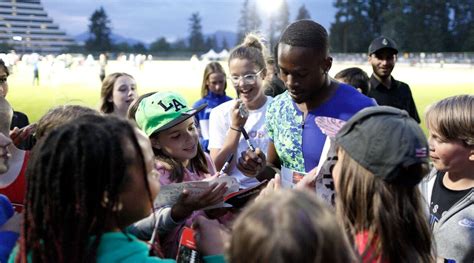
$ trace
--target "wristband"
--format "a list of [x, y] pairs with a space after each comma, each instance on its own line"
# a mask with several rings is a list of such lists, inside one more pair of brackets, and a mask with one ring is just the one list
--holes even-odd
[[230, 125], [230, 129], [238, 132], [241, 132], [241, 129], [239, 128], [235, 128], [231, 126]]

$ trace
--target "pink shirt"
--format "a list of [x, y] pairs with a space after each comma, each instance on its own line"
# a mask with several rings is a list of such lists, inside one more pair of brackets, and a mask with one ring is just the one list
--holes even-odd
[[[176, 258], [179, 240], [184, 226], [190, 227], [194, 218], [199, 215], [205, 215], [203, 211], [196, 211], [182, 223], [169, 233], [165, 236], [161, 238], [161, 243], [165, 257]], [[216, 169], [214, 164], [209, 155], [205, 153], [206, 160], [209, 173], [203, 173], [192, 171], [186, 168], [184, 170], [183, 182], [192, 181], [199, 181], [208, 177], [216, 173]], [[160, 175], [159, 181], [161, 185], [167, 185], [176, 182], [170, 181], [171, 171], [167, 169], [168, 165], [159, 161], [156, 161], [156, 167]]]
[[373, 241], [372, 239], [372, 243], [369, 248], [369, 246], [368, 241], [369, 243], [369, 232], [367, 231], [362, 231], [364, 232], [360, 232], [355, 235], [355, 243], [362, 260], [363, 263], [376, 263], [380, 262], [382, 263], [386, 263], [386, 261], [382, 261], [380, 255], [376, 255], [375, 252], [376, 252], [376, 248], [375, 244], [379, 238], [375, 237]]

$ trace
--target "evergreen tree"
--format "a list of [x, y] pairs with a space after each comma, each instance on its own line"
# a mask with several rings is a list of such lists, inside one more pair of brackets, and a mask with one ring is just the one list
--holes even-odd
[[93, 12], [89, 20], [90, 20], [89, 28], [90, 36], [86, 43], [86, 50], [94, 52], [101, 52], [110, 51], [112, 45], [110, 37], [111, 31], [110, 25], [110, 21], [103, 7], [101, 7]]
[[241, 11], [240, 12], [240, 17], [238, 21], [237, 38], [237, 43], [241, 43], [245, 36], [249, 31], [249, 0], [244, 0]]
[[305, 19], [309, 19], [311, 18], [309, 12], [306, 8], [304, 4], [299, 8], [298, 13], [296, 19], [295, 19], [296, 21]]
[[173, 42], [172, 49], [174, 49], [176, 51], [186, 51], [188, 48], [187, 44], [186, 46], [186, 41], [183, 39], [178, 39], [174, 44]]
[[127, 43], [126, 42], [120, 42], [122, 43], [118, 43], [114, 45], [113, 44], [113, 49], [116, 51], [121, 52], [128, 53], [132, 51], [132, 47]]
[[141, 53], [145, 53], [147, 52], [147, 48], [146, 47], [143, 43], [139, 42], [139, 43], [134, 44], [132, 47], [133, 52]]
[[474, 25], [473, 27], [474, 19], [474, 0], [448, 0], [448, 6], [449, 12], [452, 16], [449, 27], [451, 30], [451, 35], [450, 46], [456, 47], [456, 51], [470, 52], [474, 52]]
[[259, 31], [261, 26], [262, 22], [257, 9], [256, 3], [254, 2], [248, 11], [248, 27], [247, 32], [255, 32]]
[[368, 10], [367, 9], [366, 1], [348, 0], [338, 0], [333, 4], [337, 9], [335, 17], [335, 22], [331, 24], [330, 33], [330, 41], [332, 49], [337, 52], [366, 52], [371, 40], [374, 38], [374, 34], [370, 29], [370, 24], [367, 15]]
[[189, 20], [190, 22], [189, 26], [190, 26], [189, 47], [190, 51], [196, 52], [200, 52], [204, 50], [205, 46], [204, 37], [202, 33], [201, 18], [198, 12], [192, 14]]
[[205, 43], [205, 49], [206, 51], [212, 49], [215, 51], [217, 51], [218, 47], [216, 41], [217, 43], [215, 36], [211, 35], [212, 36], [207, 37]]
[[229, 49], [229, 45], [227, 40], [224, 36], [222, 43], [222, 49], [230, 50]]
[[272, 50], [277, 40], [280, 35], [289, 24], [289, 17], [290, 17], [288, 5], [286, 0], [283, 0], [276, 13], [270, 15], [269, 20], [268, 34], [269, 46], [270, 50]]
[[276, 30], [279, 36], [289, 24], [290, 16], [288, 4], [286, 0], [282, 0], [281, 4], [278, 10], [278, 12], [276, 18]]
[[171, 50], [171, 46], [166, 39], [167, 38], [162, 37], [151, 43], [150, 47], [150, 51], [155, 52], [160, 52], [169, 51]]
[[383, 35], [394, 39], [398, 44], [400, 51], [419, 52], [440, 52], [447, 51], [451, 52], [468, 51], [474, 51], [474, 26], [474, 0], [400, 0], [396, 1], [384, 0], [336, 0], [334, 4], [337, 10], [335, 20], [330, 29], [330, 39], [333, 51], [342, 52], [366, 52], [371, 40], [376, 37]]

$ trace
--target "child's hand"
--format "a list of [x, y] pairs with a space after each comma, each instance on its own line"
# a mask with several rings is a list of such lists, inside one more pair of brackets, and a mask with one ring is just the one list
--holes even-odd
[[260, 193], [255, 199], [255, 201], [261, 200], [262, 199], [266, 196], [276, 191], [278, 191], [282, 188], [281, 183], [281, 177], [279, 173], [275, 174], [275, 178], [271, 179], [267, 185]]
[[14, 127], [14, 129], [10, 131], [10, 137], [14, 144], [14, 145], [18, 146], [20, 144], [31, 135], [35, 133], [37, 128], [37, 124], [35, 123], [33, 123], [29, 125], [20, 129], [18, 127]]
[[296, 189], [303, 190], [311, 190], [315, 191], [315, 187], [317, 176], [319, 171], [318, 167], [315, 167], [307, 174], [296, 184], [294, 188]]
[[226, 231], [223, 226], [219, 224], [217, 220], [210, 220], [202, 216], [197, 216], [194, 221], [192, 227], [195, 232], [194, 238], [196, 241], [198, 249], [203, 255], [216, 255], [224, 253], [224, 243], [229, 239], [229, 235]]
[[227, 176], [229, 176], [225, 173], [220, 173], [219, 172], [215, 173], [215, 174], [204, 179], [203, 180], [203, 181], [207, 181], [210, 182], [220, 177]]
[[240, 157], [237, 162], [237, 168], [245, 175], [249, 177], [255, 177], [265, 168], [266, 164], [266, 157], [264, 153], [262, 152], [260, 148], [256, 148], [255, 152], [254, 152], [249, 149], [247, 149], [247, 151], [242, 152]]
[[223, 201], [225, 192], [228, 190], [226, 184], [219, 184], [215, 183], [210, 185], [208, 189], [199, 195], [195, 196], [191, 196], [186, 188], [180, 196], [176, 204], [172, 207], [171, 211], [171, 215], [174, 221], [181, 221], [185, 219], [190, 216], [193, 212], [218, 203]]
[[248, 113], [246, 117], [245, 114], [242, 118], [241, 110], [242, 111], [241, 107], [246, 107], [240, 99], [237, 99], [233, 108], [232, 107], [231, 120], [231, 126], [235, 128], [239, 128], [244, 126], [248, 118]]

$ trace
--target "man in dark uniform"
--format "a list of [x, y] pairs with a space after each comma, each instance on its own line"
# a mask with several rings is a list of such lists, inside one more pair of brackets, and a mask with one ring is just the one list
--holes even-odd
[[406, 83], [395, 80], [391, 74], [396, 62], [398, 50], [395, 43], [392, 39], [382, 36], [373, 40], [368, 49], [368, 62], [372, 65], [373, 71], [369, 81], [369, 89], [368, 96], [374, 98], [379, 105], [385, 105], [395, 107], [401, 109], [406, 110], [413, 119], [420, 123], [420, 119], [412, 95], [410, 88]]

